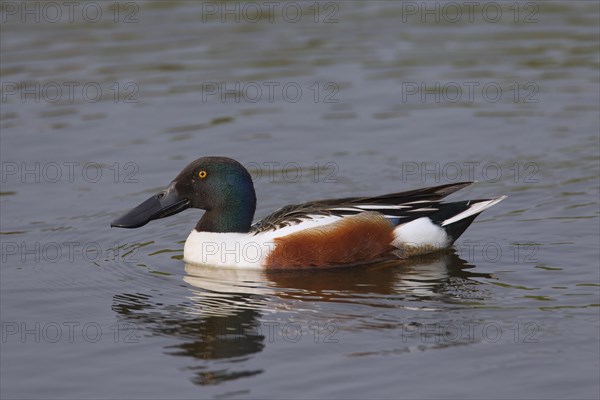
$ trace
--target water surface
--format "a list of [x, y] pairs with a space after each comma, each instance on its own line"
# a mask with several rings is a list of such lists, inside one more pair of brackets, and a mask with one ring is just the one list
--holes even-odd
[[[3, 398], [223, 398], [598, 398], [600, 273], [599, 268], [599, 12], [597, 2], [535, 2], [502, 4], [503, 15], [495, 22], [464, 9], [460, 21], [422, 19], [418, 2], [416, 11], [393, 2], [317, 3], [297, 3], [305, 13], [296, 23], [278, 9], [254, 21], [225, 19], [198, 1], [123, 3], [117, 16], [105, 3], [103, 17], [94, 23], [77, 14], [57, 22], [27, 20], [3, 2], [1, 33], [2, 110], [0, 114], [2, 174], [1, 204], [1, 394]], [[188, 163], [204, 155], [225, 155], [239, 160], [252, 171], [258, 196], [257, 219], [286, 204], [322, 198], [377, 194], [463, 180], [479, 181], [451, 198], [481, 198], [506, 194], [510, 197], [480, 216], [449, 252], [415, 260], [333, 271], [286, 273], [226, 271], [184, 265], [181, 261], [183, 242], [202, 212], [193, 209], [137, 230], [110, 230], [109, 221], [164, 187]]]

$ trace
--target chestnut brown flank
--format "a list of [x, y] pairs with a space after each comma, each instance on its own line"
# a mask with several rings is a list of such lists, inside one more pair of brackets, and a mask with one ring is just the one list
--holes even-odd
[[321, 227], [308, 229], [275, 239], [275, 248], [267, 258], [266, 267], [272, 269], [277, 269], [341, 265], [345, 265], [373, 261], [382, 257], [392, 250], [393, 231], [394, 227], [382, 214], [375, 212], [366, 212], [345, 218], [337, 222]]

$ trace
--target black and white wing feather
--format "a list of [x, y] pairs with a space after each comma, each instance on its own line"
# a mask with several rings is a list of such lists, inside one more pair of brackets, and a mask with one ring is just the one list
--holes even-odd
[[468, 208], [468, 202], [441, 204], [441, 199], [473, 183], [471, 182], [461, 182], [403, 192], [389, 194], [373, 197], [357, 197], [316, 201], [295, 205], [288, 205], [252, 225], [250, 232], [255, 234], [298, 224], [304, 221], [326, 216], [346, 217], [368, 211], [380, 212], [395, 225], [406, 223], [424, 216], [428, 216], [433, 220], [444, 218], [454, 213], [461, 212], [461, 209]]

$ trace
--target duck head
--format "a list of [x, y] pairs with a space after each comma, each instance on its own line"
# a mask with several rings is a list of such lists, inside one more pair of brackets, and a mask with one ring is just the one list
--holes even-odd
[[111, 223], [111, 227], [130, 228], [142, 227], [150, 221], [173, 215], [189, 208], [198, 208], [206, 211], [196, 226], [196, 231], [217, 232], [249, 232], [256, 206], [256, 198], [251, 176], [248, 172], [238, 161], [225, 157], [205, 157], [196, 160], [184, 168], [174, 180], [163, 190], [142, 203]]

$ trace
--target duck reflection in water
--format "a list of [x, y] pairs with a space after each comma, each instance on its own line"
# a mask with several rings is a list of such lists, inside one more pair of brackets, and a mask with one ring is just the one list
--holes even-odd
[[[304, 328], [302, 312], [293, 308], [300, 300], [304, 311], [313, 304], [309, 318], [332, 320], [332, 314], [325, 314], [317, 305], [326, 301], [344, 313], [344, 304], [349, 302], [409, 309], [419, 306], [420, 301], [434, 299], [442, 304], [446, 300], [456, 302], [456, 291], [469, 292], [469, 299], [484, 298], [483, 291], [477, 290], [479, 283], [472, 278], [493, 278], [488, 274], [470, 272], [472, 266], [451, 251], [402, 262], [394, 261], [353, 268], [312, 271], [305, 270], [272, 272], [215, 268], [186, 265], [186, 275], [183, 279], [190, 287], [186, 301], [169, 305], [153, 294], [125, 293], [113, 296], [113, 310], [122, 317], [122, 322], [135, 323], [139, 330], [148, 331], [155, 335], [174, 337], [184, 342], [164, 348], [168, 354], [193, 358], [197, 361], [188, 369], [195, 371], [191, 381], [199, 385], [209, 385], [263, 373], [261, 369], [245, 369], [243, 361], [262, 351], [272, 342], [266, 325], [274, 318], [286, 321], [291, 317]], [[415, 321], [404, 319], [396, 324], [398, 328]], [[411, 302], [412, 307], [406, 307], [407, 301]]]

